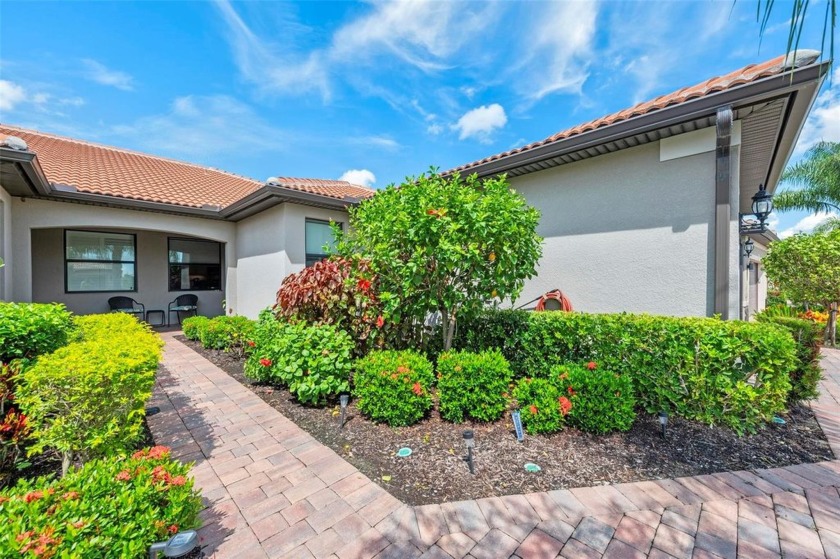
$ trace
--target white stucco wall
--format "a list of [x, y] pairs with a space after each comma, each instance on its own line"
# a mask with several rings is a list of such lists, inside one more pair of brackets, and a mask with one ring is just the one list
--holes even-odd
[[11, 213], [12, 209], [12, 198], [5, 189], [0, 186], [0, 258], [4, 260], [4, 265], [0, 270], [0, 300], [11, 300], [12, 296], [12, 281], [10, 272], [13, 264], [12, 247], [12, 217]]
[[238, 307], [234, 307], [235, 313], [254, 318], [264, 309], [274, 304], [277, 291], [284, 277], [305, 268], [305, 222], [307, 218], [347, 223], [347, 212], [329, 210], [287, 203], [267, 210], [237, 223], [237, 251], [236, 278]]
[[[231, 264], [236, 262], [235, 243], [236, 231], [235, 224], [222, 221], [34, 199], [13, 199], [12, 204], [12, 235], [15, 240], [11, 253], [13, 286], [10, 299], [21, 301], [45, 301], [55, 300], [66, 303], [75, 313], [103, 312], [102, 301], [107, 301], [109, 294], [64, 294], [63, 251], [63, 228], [91, 229], [104, 228], [112, 230], [138, 233], [138, 287], [144, 291], [128, 295], [146, 304], [147, 309], [163, 308], [181, 292], [168, 292], [166, 265], [166, 236], [188, 236], [214, 240], [225, 244], [224, 258], [227, 268], [225, 275], [225, 295], [218, 292], [198, 292], [202, 314], [213, 315], [222, 313], [221, 299], [224, 295], [235, 308], [235, 289], [231, 291], [229, 282], [236, 277], [235, 270], [231, 270]], [[154, 276], [160, 276], [161, 285], [155, 284]], [[154, 288], [159, 295], [145, 291]], [[151, 254], [153, 249], [162, 252], [158, 255]], [[139, 295], [147, 296], [145, 302]]]
[[[543, 256], [538, 267], [538, 276], [527, 282], [518, 305], [554, 288], [561, 288], [571, 300], [576, 310], [591, 312], [643, 312], [683, 316], [712, 314], [713, 308], [713, 278], [715, 159], [712, 151], [661, 161], [659, 143], [651, 143], [610, 154], [510, 179], [512, 186], [543, 214], [537, 232], [545, 238]], [[734, 266], [731, 305], [737, 309], [737, 222], [734, 231]], [[737, 177], [737, 163], [733, 168], [733, 177]], [[737, 179], [733, 178], [733, 190], [737, 189]]]

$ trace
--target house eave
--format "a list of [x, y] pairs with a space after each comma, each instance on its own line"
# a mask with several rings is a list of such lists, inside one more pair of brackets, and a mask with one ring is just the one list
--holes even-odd
[[263, 211], [271, 207], [282, 204], [287, 202], [334, 210], [346, 210], [348, 206], [357, 204], [359, 200], [347, 198], [343, 199], [331, 198], [297, 190], [274, 185], [265, 185], [258, 190], [239, 200], [221, 210], [221, 215], [224, 219], [232, 221], [239, 221]]
[[480, 164], [458, 171], [452, 170], [445, 173], [477, 174], [482, 177], [517, 171], [532, 172], [522, 169], [529, 165], [540, 164], [546, 167], [561, 165], [550, 160], [566, 155], [572, 154], [626, 138], [713, 116], [719, 107], [729, 105], [735, 110], [780, 96], [793, 94], [810, 83], [818, 82], [826, 75], [831, 63], [822, 61], [790, 72], [762, 79], [675, 105], [556, 141], [549, 144]]

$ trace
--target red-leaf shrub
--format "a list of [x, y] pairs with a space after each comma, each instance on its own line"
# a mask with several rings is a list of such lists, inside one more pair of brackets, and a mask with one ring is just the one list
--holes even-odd
[[348, 333], [356, 343], [355, 354], [361, 355], [371, 348], [383, 345], [385, 323], [383, 305], [376, 293], [376, 277], [366, 260], [351, 260], [332, 256], [285, 278], [278, 291], [274, 311], [277, 317], [301, 319], [313, 324], [326, 324], [333, 325]]

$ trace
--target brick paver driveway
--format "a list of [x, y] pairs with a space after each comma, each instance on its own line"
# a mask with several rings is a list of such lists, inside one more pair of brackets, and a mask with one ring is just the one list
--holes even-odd
[[[148, 418], [157, 443], [171, 446], [176, 457], [197, 462], [193, 474], [207, 502], [201, 533], [207, 554], [218, 558], [309, 557], [370, 558], [450, 557], [505, 558], [671, 557], [684, 558], [840, 558], [840, 460], [788, 467], [555, 491], [413, 507], [403, 504], [232, 378], [166, 333], [165, 358], [153, 402], [162, 412]], [[836, 456], [840, 456], [840, 350], [825, 350], [823, 396], [812, 405]]]

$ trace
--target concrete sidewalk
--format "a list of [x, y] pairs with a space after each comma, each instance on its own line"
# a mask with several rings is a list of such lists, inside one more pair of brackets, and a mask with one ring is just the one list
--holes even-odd
[[[192, 473], [207, 502], [201, 534], [208, 556], [227, 558], [291, 557], [388, 558], [433, 557], [520, 558], [583, 557], [771, 558], [775, 557], [840, 558], [840, 460], [780, 468], [564, 490], [413, 507], [405, 505], [210, 362], [173, 338], [167, 331], [163, 365], [152, 403], [162, 412], [147, 419], [158, 444], [170, 445], [176, 458], [197, 463]], [[840, 350], [824, 350], [822, 396], [812, 406], [836, 456], [840, 456]]]

